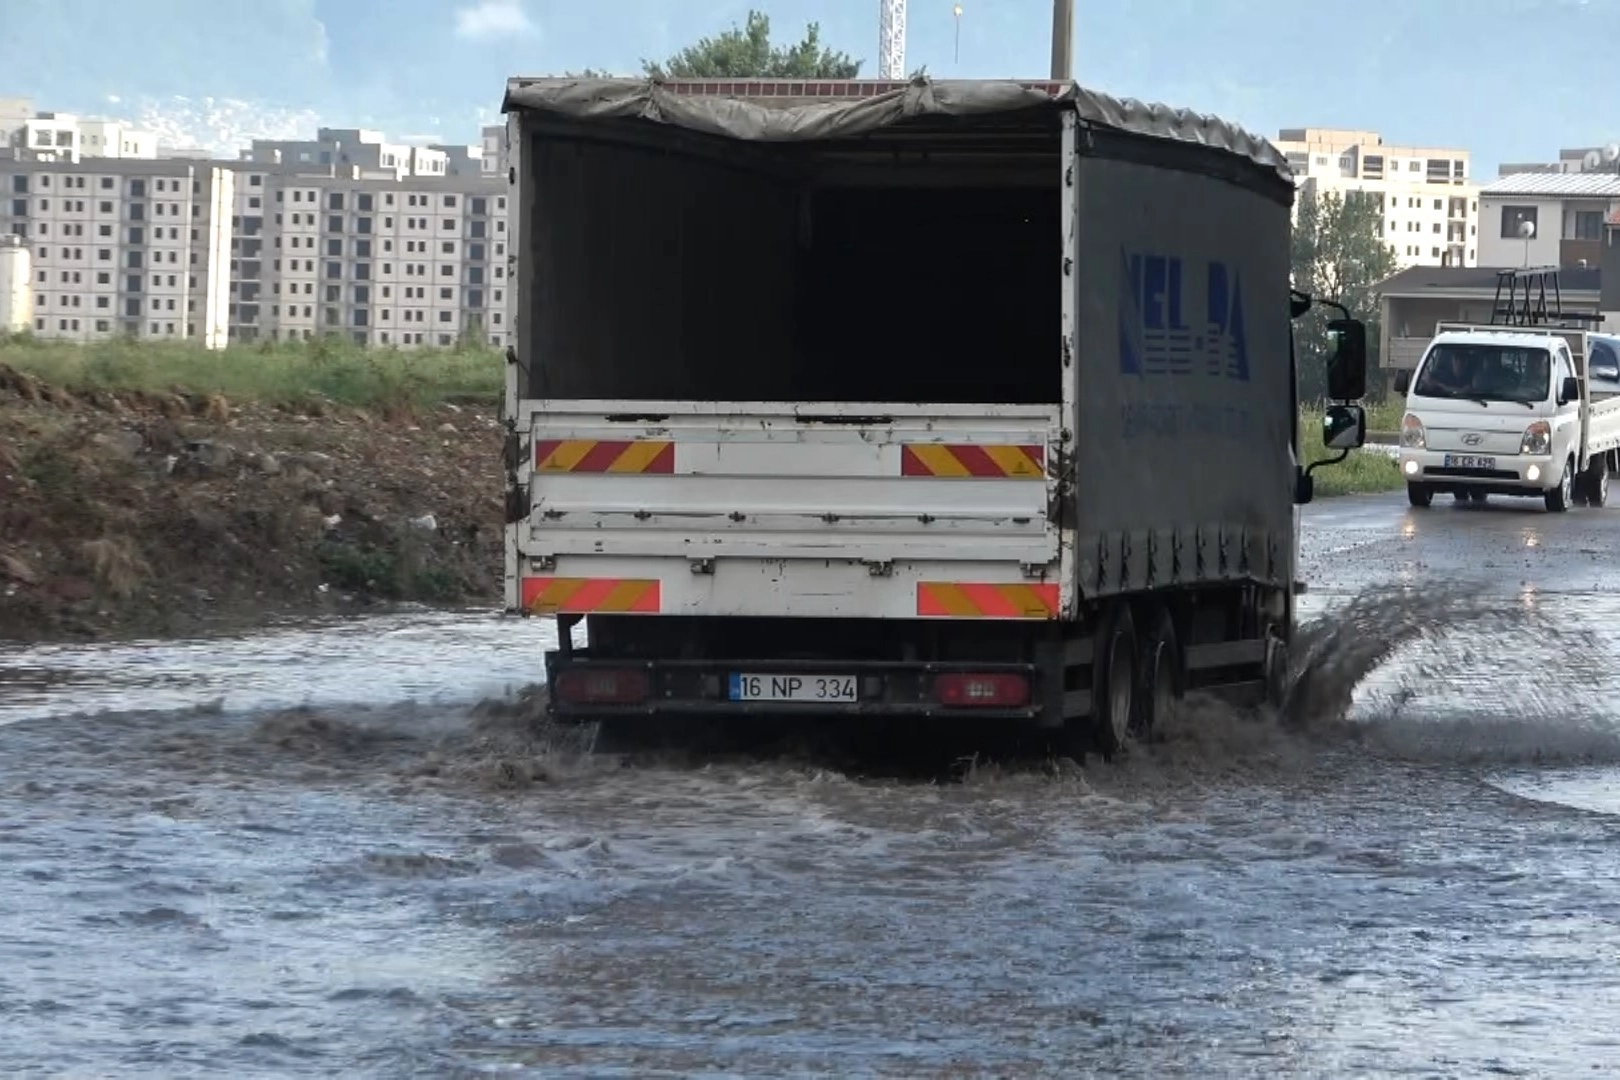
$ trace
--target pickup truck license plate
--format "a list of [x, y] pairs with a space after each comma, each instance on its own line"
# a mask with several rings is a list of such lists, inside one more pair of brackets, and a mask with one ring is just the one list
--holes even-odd
[[1496, 466], [1496, 458], [1489, 456], [1467, 455], [1449, 455], [1444, 456], [1444, 467], [1494, 470]]
[[730, 677], [730, 699], [734, 701], [800, 702], [805, 703], [854, 703], [858, 701], [858, 679], [852, 675], [804, 674], [767, 674], [733, 673]]

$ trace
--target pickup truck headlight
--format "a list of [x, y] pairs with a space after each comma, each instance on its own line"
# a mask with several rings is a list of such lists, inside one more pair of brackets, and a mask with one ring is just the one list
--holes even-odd
[[1426, 432], [1423, 424], [1419, 417], [1411, 413], [1407, 413], [1403, 416], [1401, 434], [1401, 445], [1406, 448], [1413, 449], [1426, 449]]
[[1521, 442], [1520, 453], [1526, 455], [1545, 455], [1550, 453], [1551, 443], [1551, 432], [1550, 425], [1545, 421], [1536, 421], [1528, 426], [1523, 434]]

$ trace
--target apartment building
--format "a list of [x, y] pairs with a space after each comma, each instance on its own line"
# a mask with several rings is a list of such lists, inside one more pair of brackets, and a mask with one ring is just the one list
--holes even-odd
[[367, 176], [356, 166], [322, 176], [288, 165], [238, 163], [229, 272], [231, 276], [230, 332], [233, 340], [303, 340], [334, 333], [361, 344], [383, 346], [444, 346], [476, 340], [500, 347], [510, 343], [508, 197], [505, 183], [480, 178], [422, 176], [390, 181]]
[[506, 146], [506, 125], [485, 125], [481, 130], [480, 148], [481, 152], [480, 164], [483, 175], [490, 178], [507, 177], [509, 164]]
[[1498, 178], [1533, 173], [1581, 173], [1602, 172], [1615, 173], [1620, 167], [1620, 143], [1610, 143], [1603, 146], [1595, 146], [1559, 149], [1557, 160], [1551, 162], [1531, 163], [1510, 163], [1498, 165]]
[[401, 142], [389, 143], [381, 132], [365, 129], [320, 128], [315, 139], [290, 141], [256, 140], [240, 155], [243, 163], [286, 165], [312, 172], [357, 170], [357, 175], [370, 179], [403, 179], [407, 177], [441, 178], [451, 175], [451, 159], [457, 150], [464, 159], [473, 148], [421, 146]]
[[1554, 266], [1570, 269], [1601, 266], [1607, 220], [1620, 210], [1620, 176], [1612, 172], [1545, 172], [1521, 174], [1501, 178], [1481, 189], [1481, 255], [1484, 265], [1503, 267]]
[[30, 246], [34, 289], [32, 330], [42, 336], [87, 342], [122, 334], [155, 339], [195, 340], [213, 349], [224, 346], [228, 326], [229, 270], [234, 174], [216, 163], [181, 160], [144, 160], [85, 157], [78, 161], [0, 156], [0, 232], [22, 238]]
[[122, 121], [80, 117], [72, 114], [35, 111], [30, 100], [22, 98], [0, 98], [0, 148], [11, 157], [27, 160], [78, 163], [87, 157], [149, 160], [158, 157], [157, 135]]
[[1383, 211], [1383, 235], [1394, 253], [1397, 266], [1479, 266], [1479, 188], [1471, 179], [1471, 155], [1467, 150], [1385, 145], [1381, 135], [1372, 131], [1324, 128], [1282, 129], [1275, 144], [1286, 156], [1302, 190], [1317, 194], [1360, 192], [1377, 200]]
[[368, 129], [321, 128], [312, 141], [255, 140], [234, 162], [157, 149], [156, 138], [120, 123], [35, 111], [26, 98], [0, 99], [0, 235], [17, 237], [30, 255], [30, 329], [41, 336], [87, 342], [119, 335], [195, 341], [219, 349], [230, 340], [300, 340], [331, 333], [368, 345], [413, 347], [477, 340], [499, 347], [512, 341], [508, 284], [507, 187], [498, 152], [493, 170], [483, 161], [482, 146], [423, 146], [391, 141]]

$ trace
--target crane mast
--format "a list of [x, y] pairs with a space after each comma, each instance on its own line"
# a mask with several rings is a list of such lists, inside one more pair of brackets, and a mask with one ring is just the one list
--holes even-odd
[[906, 0], [880, 0], [880, 40], [878, 77], [883, 80], [904, 80], [907, 76], [905, 68]]

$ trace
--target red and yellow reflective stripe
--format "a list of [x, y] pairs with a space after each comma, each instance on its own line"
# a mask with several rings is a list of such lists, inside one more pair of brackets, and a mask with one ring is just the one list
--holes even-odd
[[653, 614], [661, 611], [661, 584], [660, 580], [600, 578], [529, 577], [522, 580], [522, 604], [528, 612], [539, 615], [629, 613]]
[[1021, 619], [1058, 619], [1061, 601], [1059, 585], [1042, 583], [994, 584], [946, 582], [920, 582], [917, 588], [917, 614], [926, 617]]
[[1037, 445], [916, 443], [902, 446], [901, 470], [904, 477], [1045, 479], [1044, 447]]
[[675, 445], [671, 440], [609, 440], [571, 439], [567, 440], [538, 440], [535, 444], [535, 468], [540, 473], [560, 473], [672, 474], [674, 470]]

